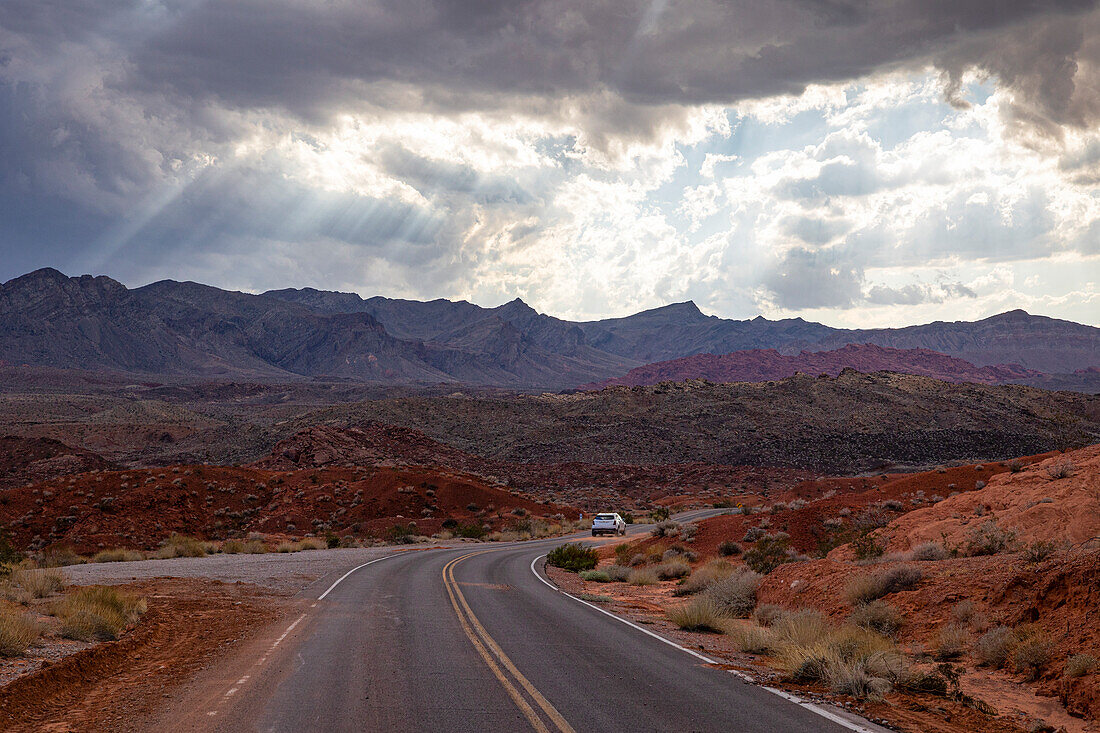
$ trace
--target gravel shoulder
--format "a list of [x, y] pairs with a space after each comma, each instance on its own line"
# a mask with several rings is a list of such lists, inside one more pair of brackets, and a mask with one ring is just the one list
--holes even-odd
[[291, 596], [301, 593], [328, 576], [341, 574], [365, 562], [396, 552], [413, 552], [428, 549], [425, 545], [409, 548], [380, 547], [376, 548], [344, 548], [283, 553], [212, 555], [203, 557], [144, 560], [131, 562], [101, 563], [68, 566], [63, 569], [69, 583], [77, 585], [110, 584], [127, 584], [142, 580], [158, 578], [200, 578], [230, 583], [250, 584], [277, 595]]

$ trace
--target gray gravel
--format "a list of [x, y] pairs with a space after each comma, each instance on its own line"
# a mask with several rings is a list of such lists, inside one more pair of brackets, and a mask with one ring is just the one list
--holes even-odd
[[302, 592], [314, 584], [320, 586], [324, 580], [333, 580], [357, 565], [393, 552], [395, 548], [382, 547], [315, 550], [287, 553], [213, 555], [197, 558], [180, 558], [129, 562], [101, 563], [67, 566], [64, 571], [70, 583], [77, 585], [104, 584], [118, 584], [151, 578], [169, 577], [214, 579], [229, 583], [240, 582], [253, 584], [281, 594], [292, 595]]

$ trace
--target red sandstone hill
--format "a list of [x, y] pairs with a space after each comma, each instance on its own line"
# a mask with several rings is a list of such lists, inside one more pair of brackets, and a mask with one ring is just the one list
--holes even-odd
[[899, 349], [867, 344], [850, 344], [836, 350], [815, 352], [803, 351], [796, 355], [785, 355], [774, 349], [756, 349], [723, 354], [698, 354], [668, 361], [651, 363], [631, 370], [621, 377], [586, 386], [592, 390], [612, 386], [638, 386], [693, 379], [704, 379], [716, 383], [769, 381], [786, 378], [799, 373], [837, 375], [847, 367], [863, 373], [885, 371], [924, 376], [955, 383], [969, 382], [996, 384], [1040, 378], [1045, 374], [1016, 364], [979, 367], [967, 361], [926, 349]]

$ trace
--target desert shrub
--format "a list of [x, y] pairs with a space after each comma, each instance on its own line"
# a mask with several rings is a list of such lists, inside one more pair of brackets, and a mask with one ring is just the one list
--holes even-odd
[[852, 549], [857, 560], [869, 560], [880, 557], [885, 553], [886, 546], [884, 542], [868, 531], [864, 531], [852, 541]]
[[9, 608], [0, 606], [0, 657], [9, 657], [22, 655], [30, 645], [38, 639], [42, 632], [42, 628], [31, 615]]
[[753, 654], [765, 654], [770, 651], [772, 642], [771, 634], [768, 629], [757, 626], [749, 626], [745, 625], [732, 630], [730, 634], [737, 649], [743, 652]]
[[166, 559], [184, 557], [201, 557], [207, 555], [207, 547], [205, 543], [196, 538], [176, 533], [172, 533], [162, 544], [155, 554], [158, 559]]
[[742, 539], [742, 542], [755, 542], [766, 534], [764, 528], [756, 526], [747, 529]]
[[693, 562], [698, 559], [698, 555], [694, 552], [681, 545], [676, 544], [664, 551], [661, 556], [662, 563], [677, 559], [688, 562]]
[[740, 568], [725, 578], [713, 581], [702, 594], [710, 599], [722, 615], [734, 618], [745, 618], [751, 614], [756, 605], [756, 594], [762, 579], [761, 575], [751, 570]]
[[713, 601], [706, 594], [694, 598], [684, 605], [668, 609], [666, 615], [671, 622], [683, 630], [721, 632], [723, 616]]
[[297, 552], [302, 549], [298, 542], [283, 541], [276, 546], [276, 552], [281, 553], [288, 553]]
[[594, 570], [584, 570], [579, 573], [579, 577], [583, 580], [603, 583], [612, 581], [609, 575], [606, 571], [592, 569]]
[[893, 592], [912, 589], [919, 583], [923, 575], [921, 569], [910, 566], [901, 566], [893, 568], [879, 570], [867, 575], [861, 575], [850, 578], [845, 588], [845, 596], [852, 605], [869, 603]]
[[617, 564], [622, 565], [629, 565], [631, 557], [635, 554], [636, 549], [632, 543], [622, 543], [615, 545], [614, 552]]
[[1013, 665], [1018, 672], [1026, 674], [1029, 679], [1033, 680], [1038, 678], [1052, 659], [1054, 652], [1054, 644], [1044, 636], [1036, 635], [1024, 638], [1016, 645], [1012, 653]]
[[687, 524], [680, 527], [680, 536], [683, 541], [688, 542], [692, 542], [697, 534], [699, 528], [694, 524]]
[[761, 574], [767, 574], [781, 565], [792, 560], [791, 556], [789, 535], [783, 532], [772, 535], [766, 535], [760, 538], [753, 547], [745, 552], [743, 558], [746, 565], [754, 571]]
[[723, 560], [715, 559], [693, 572], [690, 577], [675, 588], [673, 594], [677, 596], [691, 595], [704, 590], [716, 581], [730, 576], [734, 571], [733, 565]]
[[64, 589], [64, 578], [61, 572], [55, 569], [17, 569], [11, 575], [11, 583], [23, 589], [33, 598], [45, 598]]
[[630, 559], [628, 564], [632, 567], [643, 565], [647, 562], [647, 558], [645, 554], [641, 553], [635, 553]]
[[464, 538], [481, 540], [486, 537], [487, 531], [483, 525], [473, 522], [468, 524], [459, 524], [452, 530], [455, 536]]
[[680, 532], [680, 525], [674, 521], [666, 520], [657, 523], [651, 528], [650, 532], [653, 537], [665, 537], [674, 536]]
[[650, 516], [654, 522], [661, 522], [669, 519], [671, 512], [668, 507], [657, 507], [650, 512]]
[[1046, 559], [1058, 549], [1058, 544], [1054, 541], [1037, 540], [1031, 543], [1024, 548], [1023, 553], [1024, 559], [1029, 562], [1036, 563], [1041, 562]]
[[956, 622], [967, 623], [975, 614], [975, 608], [974, 603], [968, 599], [955, 604], [952, 610], [952, 615]]
[[80, 588], [57, 603], [53, 609], [54, 613], [61, 621], [60, 633], [65, 638], [87, 641], [99, 640], [103, 641], [116, 639], [126, 627], [137, 621], [146, 609], [146, 601], [109, 586], [94, 586]]
[[742, 553], [742, 548], [738, 543], [728, 540], [719, 543], [717, 550], [719, 555], [723, 557], [737, 556]]
[[682, 578], [690, 574], [691, 570], [690, 566], [685, 562], [678, 560], [674, 560], [660, 565], [655, 568], [655, 572], [660, 580], [669, 580]]
[[992, 520], [988, 520], [979, 526], [974, 528], [969, 532], [965, 549], [965, 554], [969, 556], [981, 556], [998, 554], [1010, 550], [1015, 540], [1015, 533], [1001, 528]]
[[766, 627], [771, 627], [788, 613], [787, 609], [775, 604], [761, 604], [753, 611], [752, 618], [759, 626]]
[[953, 623], [943, 627], [937, 635], [935, 649], [935, 658], [939, 661], [945, 661], [958, 658], [963, 654], [970, 642], [970, 634], [968, 629], [960, 624]]
[[300, 540], [298, 544], [300, 550], [317, 550], [324, 549], [326, 546], [325, 542], [317, 538], [313, 538], [307, 537]]
[[140, 552], [123, 548], [114, 548], [99, 551], [92, 556], [91, 562], [96, 563], [125, 562], [143, 560], [145, 556]]
[[876, 600], [856, 608], [849, 617], [849, 621], [855, 625], [885, 636], [894, 637], [903, 623], [902, 615], [893, 607], [880, 600]]
[[64, 546], [59, 546], [48, 549], [42, 553], [40, 567], [60, 567], [84, 563], [85, 559], [73, 551], [72, 547]]
[[1051, 465], [1045, 468], [1045, 473], [1049, 480], [1057, 480], [1067, 478], [1075, 474], [1076, 468], [1074, 464], [1070, 461], [1063, 461], [1056, 464]]
[[334, 549], [340, 547], [340, 537], [334, 533], [330, 532], [326, 534], [325, 539], [326, 547], [330, 549]]
[[932, 541], [919, 544], [912, 549], [912, 559], [916, 561], [937, 561], [947, 559], [949, 553], [943, 544]]
[[975, 647], [976, 656], [981, 664], [995, 668], [1001, 668], [1007, 663], [1018, 641], [1012, 629], [1005, 626], [999, 626], [988, 631], [979, 638]]
[[656, 573], [652, 569], [646, 568], [640, 568], [631, 571], [628, 577], [627, 581], [630, 585], [641, 586], [655, 585], [658, 580]]
[[615, 564], [604, 568], [604, 572], [607, 574], [609, 581], [618, 582], [626, 582], [631, 571], [630, 568]]
[[598, 555], [595, 549], [579, 543], [569, 543], [558, 546], [547, 554], [547, 564], [573, 572], [577, 572], [594, 569], [598, 563]]
[[1066, 677], [1080, 677], [1088, 674], [1097, 668], [1100, 663], [1095, 656], [1085, 653], [1070, 656], [1066, 661], [1065, 670]]

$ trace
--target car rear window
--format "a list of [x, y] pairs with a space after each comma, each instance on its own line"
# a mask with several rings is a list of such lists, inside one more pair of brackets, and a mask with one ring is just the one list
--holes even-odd
[[600, 520], [610, 520], [614, 519], [614, 514], [599, 514], [601, 515], [596, 515], [595, 519]]

